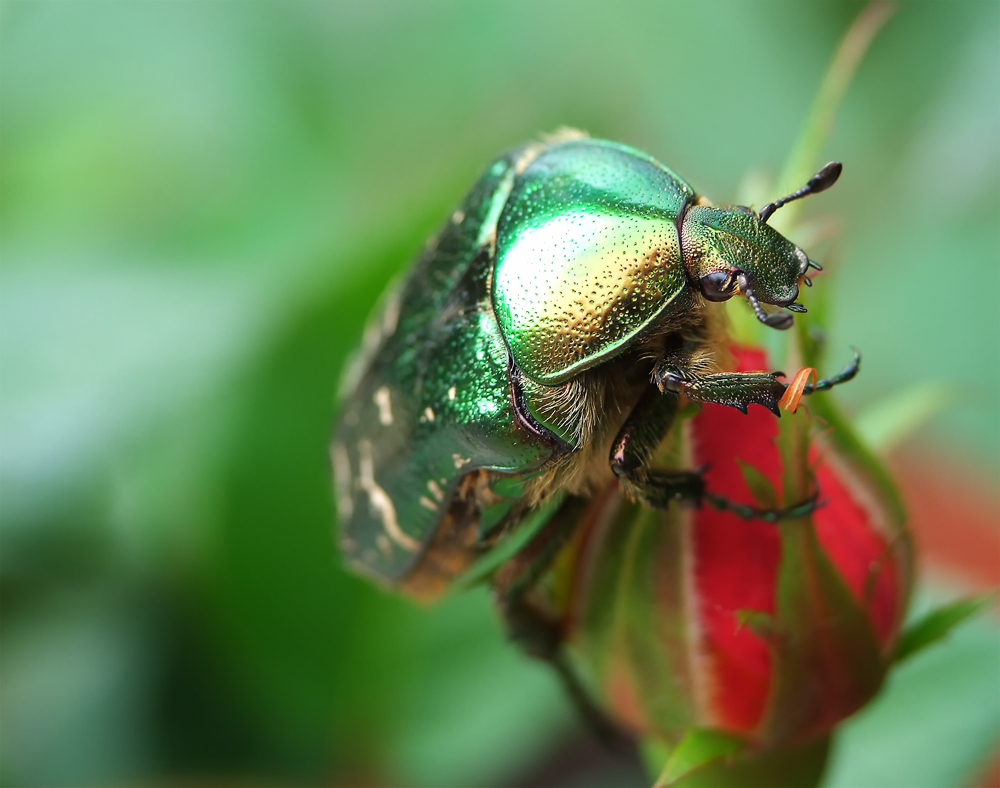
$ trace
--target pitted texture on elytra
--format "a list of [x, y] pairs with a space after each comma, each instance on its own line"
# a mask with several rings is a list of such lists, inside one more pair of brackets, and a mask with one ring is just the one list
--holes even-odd
[[667, 313], [686, 283], [674, 220], [685, 203], [694, 198], [693, 191], [676, 175], [641, 152], [619, 144], [588, 140], [557, 145], [542, 154], [520, 177], [499, 220], [493, 292], [494, 310], [514, 359], [528, 377], [545, 384], [556, 384], [620, 351], [638, 333]]
[[355, 566], [387, 582], [398, 583], [409, 575], [432, 539], [463, 476], [478, 468], [517, 473], [535, 468], [553, 453], [550, 447], [534, 443], [515, 418], [511, 402], [507, 352], [488, 299], [489, 256], [482, 256], [481, 238], [492, 237], [496, 218], [514, 180], [515, 151], [495, 162], [479, 180], [445, 227], [417, 262], [395, 300], [391, 299], [371, 325], [370, 350], [345, 388], [340, 421], [331, 452], [337, 482], [341, 548]]

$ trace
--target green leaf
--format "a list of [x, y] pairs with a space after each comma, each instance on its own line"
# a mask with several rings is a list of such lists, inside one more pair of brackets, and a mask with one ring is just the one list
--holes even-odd
[[[1000, 697], [1000, 627], [992, 615], [977, 616], [955, 631], [943, 647], [933, 648], [894, 667], [886, 686], [876, 699], [839, 728], [824, 788], [855, 788], [872, 785], [881, 788], [911, 788], [915, 786], [957, 787], [986, 784], [974, 778], [984, 775], [1000, 744], [1000, 704], [989, 700]], [[954, 592], [937, 586], [924, 589], [915, 605], [926, 611], [954, 599]]]
[[677, 785], [678, 781], [710, 764], [725, 759], [731, 759], [740, 753], [745, 746], [745, 740], [737, 736], [718, 731], [694, 729], [687, 732], [673, 751], [667, 761], [653, 788], [664, 788]]
[[962, 599], [937, 608], [926, 614], [903, 632], [895, 650], [894, 659], [899, 662], [930, 645], [944, 638], [957, 626], [993, 603], [1000, 597], [1000, 588], [987, 593]]

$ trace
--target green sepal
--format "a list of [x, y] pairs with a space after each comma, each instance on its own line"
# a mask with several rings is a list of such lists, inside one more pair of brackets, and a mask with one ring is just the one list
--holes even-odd
[[823, 737], [792, 746], [764, 751], [748, 748], [741, 738], [723, 732], [706, 730], [693, 730], [687, 732], [678, 745], [671, 751], [661, 743], [645, 743], [643, 748], [646, 762], [652, 764], [656, 756], [666, 757], [666, 764], [661, 771], [653, 788], [769, 788], [815, 788], [821, 781], [829, 752], [830, 739]]
[[[821, 546], [810, 517], [779, 522], [782, 551], [777, 580], [775, 626], [786, 636], [772, 641], [773, 685], [761, 729], [762, 740], [778, 746], [817, 725], [822, 726], [852, 713], [875, 694], [884, 676], [885, 666], [878, 640], [868, 615]], [[785, 506], [806, 497], [815, 485], [807, 462], [811, 419], [806, 412], [785, 415], [780, 424], [777, 444], [783, 458]], [[838, 696], [831, 697], [829, 684], [838, 687]]]
[[739, 458], [736, 458], [742, 476], [759, 508], [774, 510], [780, 508], [777, 492], [771, 480], [753, 465]]
[[[627, 605], [627, 567], [633, 554], [628, 537], [636, 529], [611, 527], [602, 541], [601, 560], [595, 563], [592, 578], [584, 592], [583, 612], [577, 644], [583, 654], [596, 693], [600, 694], [611, 668], [623, 660], [621, 639], [624, 629], [622, 618]], [[633, 523], [640, 514], [640, 506], [621, 497], [608, 516], [614, 523]]]
[[613, 525], [602, 533], [599, 559], [592, 567], [584, 604], [580, 608], [585, 612], [575, 646], [588, 656], [589, 676], [602, 695], [614, 687], [631, 693], [639, 701], [637, 710], [646, 724], [658, 731], [678, 731], [692, 726], [696, 714], [691, 699], [692, 669], [689, 645], [691, 636], [684, 613], [687, 606], [683, 547], [685, 518], [676, 506], [667, 513], [624, 501], [613, 515]]
[[893, 658], [898, 663], [947, 636], [954, 628], [1000, 599], [1000, 588], [983, 594], [964, 598], [937, 608], [927, 613], [904, 630], [894, 650]]
[[[906, 517], [905, 509], [893, 479], [881, 462], [855, 429], [851, 420], [845, 417], [837, 406], [834, 398], [827, 392], [821, 392], [810, 397], [809, 408], [811, 414], [826, 423], [829, 428], [825, 434], [838, 450], [839, 454], [857, 466], [862, 476], [872, 482], [882, 504], [887, 507], [891, 528], [903, 534]], [[796, 338], [803, 364], [818, 369], [822, 366], [824, 346], [808, 329], [804, 321], [800, 321]]]
[[747, 609], [739, 609], [737, 613], [737, 621], [740, 627], [746, 627], [765, 640], [771, 641], [779, 637], [779, 628], [774, 616], [766, 611]]
[[694, 729], [686, 732], [681, 740], [671, 753], [655, 783], [654, 788], [664, 788], [678, 785], [679, 781], [699, 770], [715, 762], [722, 760], [730, 760], [739, 754], [746, 746], [746, 741], [741, 737], [719, 731], [699, 729]]
[[[587, 668], [582, 672], [596, 694], [615, 707], [614, 693], [623, 691], [635, 698], [636, 726], [665, 733], [683, 731], [695, 725], [697, 711], [692, 700], [695, 677], [687, 611], [692, 606], [685, 562], [687, 553], [685, 532], [691, 516], [687, 508], [672, 506], [667, 510], [656, 510], [629, 500], [616, 491], [613, 499], [603, 503], [601, 494], [592, 499], [593, 510], [580, 518], [588, 524], [588, 552], [593, 557], [587, 565], [585, 585], [577, 589], [576, 609], [580, 616], [569, 648]], [[656, 462], [666, 467], [683, 467], [684, 431], [675, 427], [657, 450]], [[691, 417], [701, 409], [697, 404], [680, 410], [678, 422]], [[656, 772], [664, 761], [656, 763]]]

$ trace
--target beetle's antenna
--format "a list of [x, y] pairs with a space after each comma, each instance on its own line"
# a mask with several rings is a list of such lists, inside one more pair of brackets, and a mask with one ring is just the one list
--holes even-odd
[[761, 221], [765, 223], [775, 211], [788, 203], [801, 198], [827, 190], [836, 182], [842, 171], [842, 164], [838, 162], [831, 162], [826, 165], [810, 179], [805, 186], [774, 202], [767, 204], [759, 213]]
[[764, 311], [758, 300], [750, 287], [747, 278], [743, 275], [739, 275], [739, 284], [742, 294], [746, 297], [756, 316], [759, 321], [767, 326], [781, 330], [789, 329], [793, 323], [793, 318], [791, 314], [785, 313], [776, 313], [769, 315]]

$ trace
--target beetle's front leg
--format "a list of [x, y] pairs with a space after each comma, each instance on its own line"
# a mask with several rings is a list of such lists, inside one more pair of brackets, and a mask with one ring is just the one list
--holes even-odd
[[704, 482], [699, 472], [671, 471], [649, 467], [649, 463], [656, 449], [673, 424], [679, 404], [679, 396], [670, 392], [663, 394], [649, 387], [630, 414], [613, 442], [610, 455], [610, 465], [626, 492], [654, 508], [667, 509], [673, 500], [684, 499], [699, 503], [704, 492]]
[[[737, 373], [721, 373], [698, 376], [688, 372], [673, 359], [669, 358], [660, 362], [654, 370], [653, 377], [658, 388], [665, 393], [682, 393], [689, 399], [700, 402], [719, 404], [736, 408], [746, 414], [749, 405], [756, 403], [768, 408], [775, 416], [780, 416], [779, 403], [787, 388], [786, 384], [777, 379], [782, 373], [745, 372]], [[860, 354], [855, 350], [853, 362], [836, 375], [828, 379], [822, 379], [803, 388], [803, 396], [827, 390], [839, 384], [850, 380], [857, 374], [860, 364]]]
[[682, 393], [689, 399], [698, 402], [719, 404], [736, 408], [746, 414], [750, 404], [760, 404], [780, 417], [778, 406], [787, 386], [775, 377], [781, 373], [721, 373], [698, 376], [689, 373], [679, 366], [663, 361], [654, 369], [654, 382], [666, 398]]
[[[777, 379], [782, 373], [745, 372], [739, 373], [720, 373], [699, 376], [688, 372], [672, 357], [661, 361], [654, 370], [653, 378], [665, 401], [676, 411], [677, 394], [682, 393], [691, 400], [734, 407], [746, 413], [750, 405], [755, 403], [764, 406], [780, 417], [779, 404], [787, 388], [786, 384]], [[698, 499], [721, 511], [728, 511], [746, 519], [760, 519], [770, 522], [807, 516], [818, 506], [818, 493], [814, 493], [809, 499], [781, 509], [764, 509], [734, 502], [716, 493], [703, 491]], [[836, 375], [806, 386], [802, 393], [806, 395], [825, 390], [852, 379], [859, 371], [860, 355], [856, 350], [854, 361]]]

